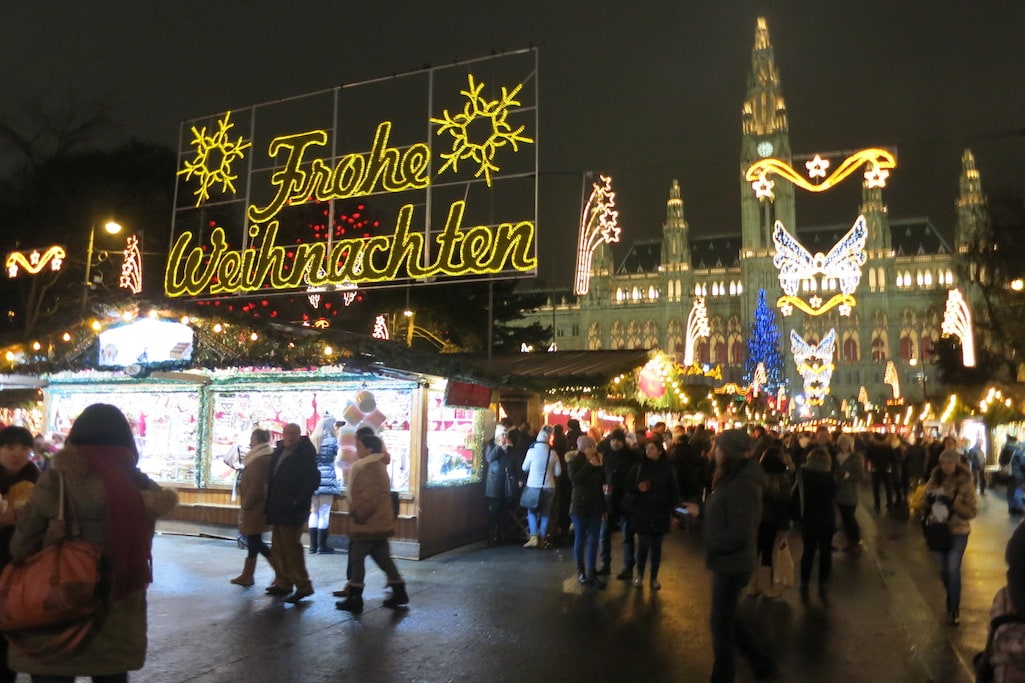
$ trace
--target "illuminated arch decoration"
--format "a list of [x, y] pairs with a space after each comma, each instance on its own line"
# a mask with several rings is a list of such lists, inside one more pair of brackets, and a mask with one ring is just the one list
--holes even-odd
[[803, 380], [805, 397], [808, 404], [818, 406], [823, 405], [825, 397], [830, 393], [830, 384], [835, 365], [833, 361], [835, 350], [836, 333], [835, 329], [831, 329], [816, 346], [812, 346], [793, 330], [791, 330], [791, 350], [797, 369]]
[[883, 380], [884, 384], [890, 385], [893, 391], [893, 399], [899, 399], [901, 396], [899, 377], [894, 362], [890, 359], [887, 363], [884, 373]]
[[217, 131], [209, 135], [206, 127], [192, 127], [193, 140], [191, 144], [195, 149], [195, 157], [190, 161], [185, 161], [183, 168], [177, 172], [188, 180], [195, 176], [200, 183], [194, 194], [197, 198], [196, 207], [210, 199], [209, 189], [219, 183], [221, 193], [236, 192], [234, 181], [238, 179], [238, 174], [232, 172], [232, 164], [244, 158], [246, 149], [251, 148], [251, 142], [246, 141], [241, 136], [236, 140], [229, 139], [229, 133], [234, 124], [230, 122], [231, 111], [227, 111], [217, 124]]
[[49, 264], [51, 271], [59, 271], [62, 267], [66, 254], [65, 250], [59, 246], [52, 246], [41, 252], [38, 248], [28, 252], [16, 251], [9, 253], [6, 260], [5, 266], [9, 278], [16, 278], [22, 269], [29, 275], [38, 274]]
[[864, 181], [867, 187], [885, 187], [890, 170], [896, 167], [896, 158], [892, 152], [878, 148], [869, 148], [855, 152], [844, 158], [832, 172], [827, 175], [829, 161], [818, 155], [805, 165], [810, 179], [820, 178], [817, 183], [807, 179], [785, 161], [775, 158], [767, 158], [756, 161], [746, 170], [745, 179], [751, 183], [756, 197], [774, 200], [774, 182], [770, 177], [777, 176], [789, 181], [794, 185], [810, 192], [822, 192], [827, 191], [853, 174], [860, 168], [865, 168]]
[[[476, 83], [472, 74], [468, 74], [468, 88], [459, 92], [468, 99], [461, 113], [453, 115], [444, 109], [441, 118], [429, 118], [431, 123], [439, 124], [436, 134], [450, 133], [453, 138], [452, 152], [440, 154], [445, 161], [438, 171], [439, 176], [449, 168], [458, 173], [458, 161], [470, 158], [479, 165], [474, 177], [484, 176], [488, 187], [492, 185], [492, 173], [501, 170], [494, 160], [498, 148], [508, 145], [515, 151], [519, 151], [519, 143], [533, 143], [533, 139], [523, 135], [525, 124], [513, 129], [507, 122], [509, 109], [520, 104], [516, 97], [524, 85], [519, 83], [510, 91], [504, 85], [501, 89], [501, 98], [492, 101], [480, 96], [485, 83]], [[485, 119], [492, 133], [482, 141], [476, 141], [471, 138], [469, 126]]]
[[579, 232], [574, 293], [581, 296], [588, 294], [593, 254], [600, 244], [619, 243], [621, 229], [618, 224], [618, 213], [615, 209], [615, 193], [611, 188], [611, 176], [599, 175], [599, 181], [592, 184], [592, 191], [583, 209]]
[[956, 288], [948, 291], [945, 313], [941, 328], [943, 333], [958, 337], [962, 347], [962, 359], [964, 367], [975, 367], [976, 361], [971, 314], [970, 310], [960, 290]]
[[710, 331], [706, 305], [703, 297], [696, 297], [688, 317], [683, 366], [692, 366], [695, 362], [696, 347], [699, 339], [709, 337]]
[[133, 294], [139, 294], [143, 288], [143, 264], [141, 251], [138, 239], [135, 235], [128, 237], [125, 249], [123, 253], [124, 259], [122, 264], [119, 282], [120, 288], [127, 289]]
[[858, 398], [858, 402], [863, 404], [867, 404], [871, 401], [869, 401], [868, 393], [866, 388], [863, 384], [859, 389]]
[[[849, 316], [857, 301], [853, 295], [860, 282], [862, 267], [866, 261], [865, 244], [867, 237], [865, 216], [858, 216], [851, 229], [826, 255], [820, 252], [813, 255], [777, 220], [772, 235], [776, 250], [772, 263], [779, 271], [779, 281], [784, 294], [776, 302], [783, 316], [790, 316], [795, 307], [810, 315], [817, 316], [836, 307], [841, 315]], [[821, 275], [823, 280], [834, 279], [838, 281], [841, 292], [824, 301], [819, 296], [813, 296], [806, 302], [799, 295], [799, 289], [802, 281], [817, 278]]]

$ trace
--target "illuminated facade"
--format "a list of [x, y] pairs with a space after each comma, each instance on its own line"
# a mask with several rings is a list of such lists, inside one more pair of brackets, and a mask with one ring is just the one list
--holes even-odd
[[[824, 277], [799, 277], [786, 285], [796, 288], [791, 299], [812, 303], [816, 316], [804, 311], [780, 319], [783, 340], [796, 332], [807, 345], [818, 348], [835, 329], [834, 367], [824, 407], [838, 409], [844, 399], [857, 400], [863, 385], [871, 402], [882, 404], [894, 394], [884, 377], [888, 361], [893, 361], [901, 383], [919, 382], [923, 367], [910, 364], [928, 358], [932, 344], [941, 337], [947, 291], [958, 286], [955, 260], [980, 231], [986, 205], [973, 155], [966, 150], [963, 157], [953, 246], [924, 218], [890, 219], [883, 197], [886, 180], [896, 161], [889, 150], [869, 149], [832, 165], [824, 153], [795, 157], [790, 145], [788, 115], [766, 22], [757, 20], [747, 95], [741, 110], [741, 143], [737, 178], [740, 185], [740, 232], [708, 238], [693, 236], [684, 215], [683, 192], [675, 180], [670, 186], [661, 240], [636, 240], [620, 263], [614, 264], [608, 245], [600, 244], [594, 253], [588, 294], [576, 297], [568, 292], [551, 293], [548, 304], [528, 314], [526, 321], [554, 326], [559, 350], [660, 348], [683, 358], [693, 297], [705, 297], [709, 331], [696, 345], [696, 362], [722, 365], [725, 380], [742, 382], [748, 332], [753, 318], [759, 289], [765, 289], [770, 304], [788, 296], [773, 261], [777, 248], [773, 233], [779, 223], [812, 255], [823, 254], [849, 242], [864, 250], [864, 263], [856, 263], [860, 276], [850, 282], [851, 292], [837, 280], [830, 291], [821, 291]], [[861, 184], [861, 201], [830, 226], [810, 227], [796, 223], [795, 188], [815, 192], [845, 179]], [[780, 348], [786, 356], [787, 394], [796, 399], [804, 386], [789, 348]], [[825, 304], [842, 294], [856, 297], [856, 307], [839, 300], [830, 308]], [[783, 174], [801, 177], [800, 188]], [[759, 196], [759, 182], [773, 194]], [[851, 147], [839, 136], [835, 148]], [[928, 382], [938, 381], [927, 366]], [[793, 169], [807, 169], [803, 177]]]

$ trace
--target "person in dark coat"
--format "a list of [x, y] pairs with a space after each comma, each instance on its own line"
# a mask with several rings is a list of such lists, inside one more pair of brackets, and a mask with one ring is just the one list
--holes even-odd
[[630, 529], [628, 518], [622, 515], [619, 504], [625, 490], [624, 481], [626, 474], [637, 458], [636, 454], [626, 446], [626, 436], [624, 430], [616, 428], [596, 446], [602, 455], [605, 480], [605, 492], [607, 513], [603, 521], [600, 536], [601, 565], [598, 571], [599, 575], [609, 575], [611, 563], [611, 536], [618, 527], [623, 533], [624, 561], [623, 570], [617, 575], [617, 579], [629, 581], [632, 577], [635, 558], [634, 532]]
[[879, 513], [881, 506], [880, 486], [885, 489], [887, 511], [891, 509], [894, 503], [892, 484], [892, 472], [896, 465], [896, 456], [888, 441], [888, 436], [883, 433], [874, 433], [868, 444], [865, 458], [871, 469], [871, 477], [873, 496], [874, 511]]
[[[71, 655], [54, 660], [33, 657], [20, 649], [12, 648], [8, 659], [12, 669], [32, 675], [33, 680], [71, 683], [78, 675], [112, 683], [128, 682], [127, 672], [143, 668], [147, 649], [147, 587], [152, 581], [152, 541], [156, 519], [168, 514], [177, 504], [176, 491], [162, 488], [138, 469], [138, 453], [131, 427], [121, 410], [110, 404], [90, 404], [72, 424], [65, 448], [54, 456], [51, 468], [41, 475], [29, 501], [17, 518], [16, 528], [9, 547], [14, 561], [27, 557], [55, 540], [46, 533], [60, 506], [62, 480], [66, 502], [78, 521], [83, 539], [102, 548], [101, 565], [109, 569], [110, 582], [106, 587], [103, 611], [81, 647]], [[43, 644], [29, 635], [28, 649]]]
[[569, 512], [574, 528], [574, 555], [576, 562], [579, 583], [600, 588], [605, 587], [596, 572], [597, 555], [602, 518], [605, 511], [603, 461], [593, 438], [582, 434], [577, 440], [577, 449], [567, 453], [566, 457], [572, 488]]
[[311, 500], [310, 513], [308, 522], [310, 541], [310, 554], [334, 554], [334, 550], [328, 543], [330, 520], [335, 497], [341, 493], [341, 489], [335, 464], [338, 453], [338, 442], [336, 436], [335, 418], [328, 413], [320, 421], [311, 436], [311, 441], [316, 449], [316, 457], [317, 467], [320, 474], [320, 483]]
[[704, 518], [706, 564], [712, 573], [712, 599], [710, 620], [714, 659], [711, 677], [712, 683], [732, 683], [735, 679], [735, 648], [751, 661], [756, 677], [766, 677], [776, 674], [775, 660], [765, 651], [743, 620], [737, 618], [737, 608], [741, 591], [748, 583], [757, 563], [757, 532], [761, 517], [765, 475], [758, 462], [749, 457], [755, 443], [743, 429], [724, 430], [715, 439], [712, 452], [716, 465], [713, 489], [702, 508], [697, 503], [687, 502], [683, 504], [690, 514]]
[[675, 473], [670, 465], [661, 439], [655, 436], [644, 445], [645, 455], [632, 466], [624, 480], [625, 489], [636, 496], [636, 503], [628, 515], [630, 526], [637, 535], [637, 575], [632, 582], [635, 587], [642, 587], [645, 569], [649, 552], [651, 557], [650, 574], [650, 585], [653, 591], [662, 589], [657, 575], [661, 564], [662, 544], [665, 533], [669, 531], [672, 511], [681, 499]]
[[[26, 428], [18, 426], [8, 426], [0, 429], [0, 495], [9, 502], [13, 500], [12, 488], [16, 487], [20, 490], [28, 490], [34, 487], [40, 475], [40, 470], [31, 460], [31, 454], [34, 446], [32, 434]], [[0, 514], [0, 571], [11, 561], [9, 546], [17, 516], [23, 507], [9, 504]], [[14, 683], [17, 673], [7, 668], [8, 641], [0, 636], [0, 683]], [[21, 496], [21, 502], [27, 502], [27, 496]]]
[[272, 526], [272, 556], [278, 572], [278, 580], [266, 590], [270, 595], [287, 596], [287, 602], [296, 603], [314, 592], [305, 564], [301, 542], [302, 529], [307, 517], [313, 495], [320, 483], [320, 474], [317, 465], [317, 452], [309, 438], [302, 435], [299, 424], [290, 423], [284, 426], [283, 437], [271, 457], [267, 496], [267, 522]]
[[501, 523], [507, 508], [509, 493], [515, 493], [513, 486], [515, 479], [512, 461], [512, 444], [505, 426], [499, 423], [496, 427], [493, 441], [486, 454], [487, 472], [485, 483], [485, 497], [488, 503], [488, 546], [497, 543], [501, 537]]
[[807, 599], [816, 551], [819, 556], [819, 567], [818, 584], [820, 596], [824, 599], [828, 597], [828, 584], [831, 572], [832, 552], [832, 539], [836, 530], [835, 525], [836, 484], [832, 471], [832, 458], [825, 448], [814, 448], [808, 454], [805, 464], [797, 471], [797, 482], [793, 492], [795, 517], [801, 524], [803, 550], [800, 565], [802, 599]]
[[780, 446], [770, 444], [763, 452], [759, 460], [766, 477], [766, 486], [763, 495], [763, 504], [761, 520], [758, 529], [758, 547], [760, 563], [749, 584], [749, 594], [754, 595], [760, 594], [770, 598], [779, 598], [782, 594], [774, 584], [772, 563], [774, 550], [780, 536], [790, 529], [789, 499], [791, 486]]

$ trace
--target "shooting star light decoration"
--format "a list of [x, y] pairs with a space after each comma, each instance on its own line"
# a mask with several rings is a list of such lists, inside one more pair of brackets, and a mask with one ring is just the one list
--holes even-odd
[[943, 333], [958, 337], [961, 343], [963, 366], [968, 367], [974, 367], [976, 363], [973, 334], [970, 310], [960, 290], [956, 288], [948, 291], [945, 313], [941, 328]]
[[621, 229], [618, 224], [618, 213], [615, 209], [615, 194], [611, 188], [611, 176], [599, 175], [599, 181], [592, 184], [592, 192], [583, 210], [580, 224], [574, 293], [578, 295], [588, 294], [591, 274], [591, 268], [594, 252], [600, 244], [619, 242]]

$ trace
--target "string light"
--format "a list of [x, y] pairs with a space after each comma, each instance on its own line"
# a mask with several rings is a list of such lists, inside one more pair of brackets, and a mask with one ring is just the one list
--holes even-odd
[[962, 351], [962, 362], [965, 367], [974, 367], [976, 363], [973, 334], [970, 310], [960, 290], [956, 288], [948, 291], [945, 313], [941, 328], [944, 334], [948, 334], [958, 337], [961, 343]]

